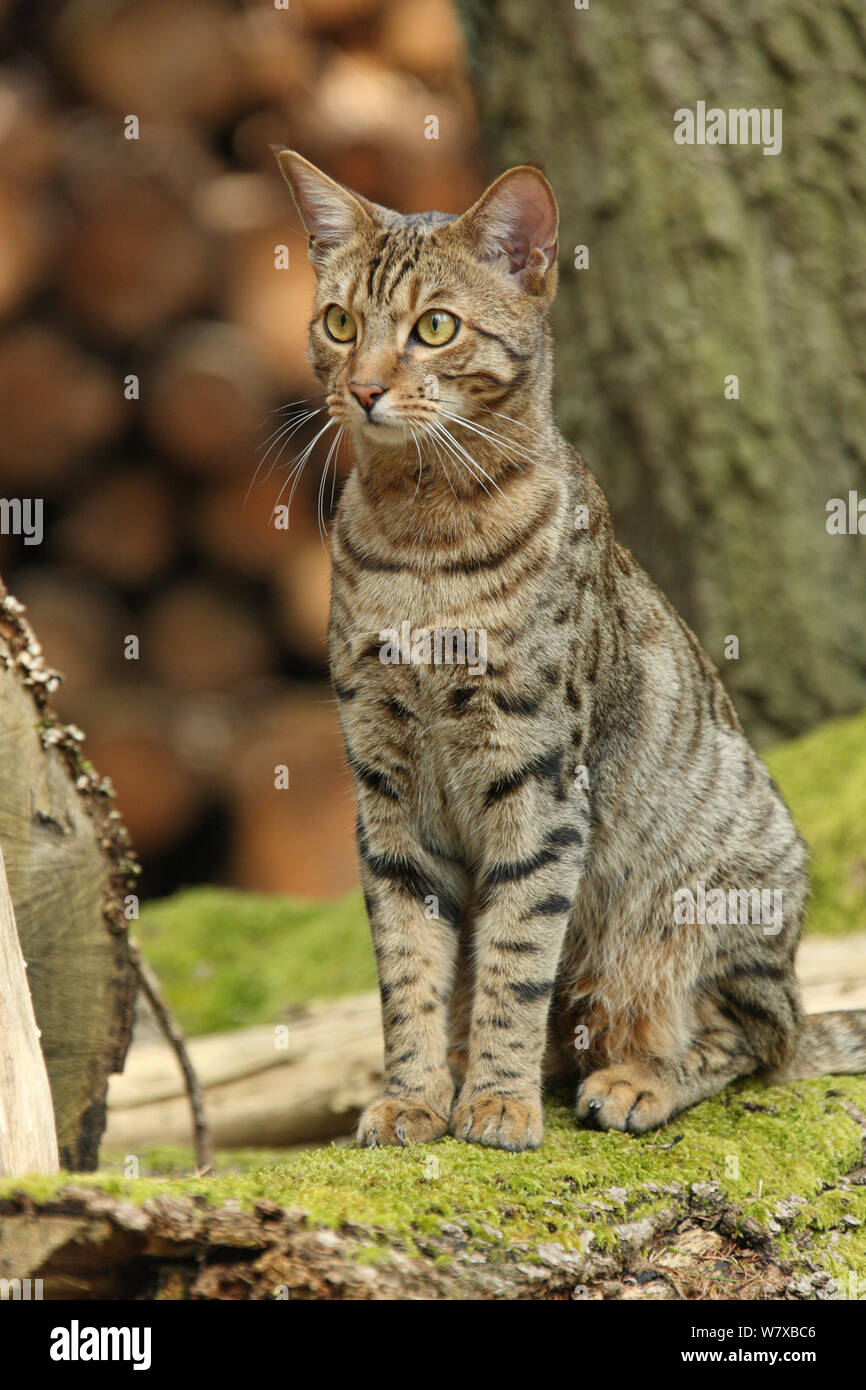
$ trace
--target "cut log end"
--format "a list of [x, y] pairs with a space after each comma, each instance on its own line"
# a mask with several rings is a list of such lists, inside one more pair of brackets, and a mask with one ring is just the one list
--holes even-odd
[[60, 1164], [70, 1170], [95, 1169], [105, 1120], [105, 1099], [109, 1074], [123, 1065], [130, 1037], [135, 988], [126, 935], [125, 899], [134, 893], [138, 865], [118, 813], [114, 810], [112, 788], [82, 759], [80, 731], [60, 723], [48, 703], [61, 678], [43, 665], [41, 649], [27, 622], [21, 605], [0, 586], [0, 756], [0, 839], [36, 1023], [53, 1102]]

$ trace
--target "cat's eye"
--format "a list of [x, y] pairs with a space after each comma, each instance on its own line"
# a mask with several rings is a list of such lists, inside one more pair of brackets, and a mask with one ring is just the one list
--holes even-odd
[[331, 338], [342, 343], [353, 341], [357, 334], [357, 328], [353, 317], [343, 308], [337, 305], [331, 305], [324, 313], [324, 323], [326, 330]]
[[459, 326], [459, 320], [449, 312], [436, 309], [425, 312], [414, 327], [414, 333], [424, 344], [437, 347], [448, 343], [455, 335]]

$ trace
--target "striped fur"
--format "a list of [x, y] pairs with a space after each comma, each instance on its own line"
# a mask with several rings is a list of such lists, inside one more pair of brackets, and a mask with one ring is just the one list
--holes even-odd
[[[804, 1019], [793, 963], [807, 892], [804, 850], [779, 791], [744, 736], [730, 700], [699, 642], [627, 551], [615, 542], [604, 497], [588, 469], [555, 428], [551, 412], [552, 349], [547, 320], [556, 280], [556, 204], [546, 179], [531, 167], [509, 171], [463, 216], [401, 216], [349, 193], [292, 152], [280, 160], [307, 229], [319, 284], [310, 332], [311, 355], [334, 419], [349, 425], [357, 459], [341, 496], [332, 542], [331, 665], [344, 736], [358, 795], [358, 851], [381, 987], [386, 1059], [385, 1092], [360, 1119], [359, 1140], [370, 1145], [430, 1140], [446, 1133], [516, 1151], [542, 1142], [541, 1085], [546, 1074], [579, 1076], [577, 1114], [600, 1127], [643, 1132], [740, 1076], [759, 1071], [784, 1076], [866, 1069], [866, 1015]], [[407, 622], [416, 629], [483, 630], [488, 637], [484, 671], [457, 664], [382, 664], [382, 634]], [[744, 900], [755, 889], [781, 893], [779, 920], [724, 925], [676, 923], [675, 893], [698, 884]], [[451, 343], [431, 348], [411, 334], [428, 307], [453, 313], [461, 324]], [[353, 342], [334, 342], [322, 323], [329, 304], [347, 309], [358, 326]], [[369, 415], [352, 390], [360, 385], [380, 391]]]

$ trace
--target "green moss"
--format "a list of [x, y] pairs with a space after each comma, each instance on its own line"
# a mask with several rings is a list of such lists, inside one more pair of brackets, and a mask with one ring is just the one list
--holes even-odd
[[[800, 1210], [790, 1228], [778, 1240], [780, 1255], [795, 1265], [806, 1253], [812, 1262], [826, 1270], [836, 1283], [840, 1296], [846, 1299], [866, 1297], [866, 1186], [826, 1190]], [[859, 1225], [848, 1225], [848, 1221], [859, 1222]]]
[[276, 1020], [292, 1007], [318, 997], [331, 997], [376, 986], [375, 968], [360, 893], [332, 903], [314, 903], [288, 896], [255, 894], [210, 887], [185, 890], [170, 898], [144, 905], [138, 932], [145, 955], [160, 977], [167, 998], [187, 1032], [194, 1035]]
[[[134, 1155], [138, 1165], [138, 1176], [149, 1178], [163, 1178], [174, 1179], [186, 1177], [194, 1168], [193, 1151], [189, 1148], [178, 1146], [159, 1146]], [[303, 1151], [302, 1146], [292, 1149], [281, 1150], [257, 1149], [242, 1149], [220, 1150], [215, 1153], [211, 1165], [214, 1172], [223, 1175], [244, 1173], [261, 1167], [281, 1164]], [[103, 1175], [119, 1178], [126, 1176], [130, 1156], [110, 1149], [100, 1149], [100, 1170]]]
[[348, 1256], [353, 1262], [368, 1265], [379, 1266], [393, 1261], [393, 1253], [384, 1245], [360, 1245], [350, 1251]]
[[832, 935], [866, 928], [866, 722], [866, 711], [848, 719], [828, 722], [806, 735], [773, 748], [765, 758], [787, 799], [796, 823], [811, 852], [812, 893], [806, 926], [808, 930]]
[[568, 1249], [616, 1249], [623, 1236], [615, 1228], [686, 1200], [689, 1185], [717, 1181], [729, 1200], [763, 1225], [792, 1194], [806, 1199], [784, 1235], [792, 1259], [798, 1257], [798, 1234], [812, 1233], [811, 1255], [824, 1248], [840, 1268], [860, 1268], [864, 1243], [858, 1229], [840, 1238], [836, 1229], [845, 1214], [866, 1217], [863, 1190], [837, 1191], [839, 1178], [858, 1164], [863, 1135], [844, 1107], [849, 1101], [866, 1110], [866, 1079], [849, 1077], [817, 1080], [784, 1087], [742, 1084], [684, 1114], [663, 1130], [640, 1138], [578, 1129], [565, 1103], [549, 1103], [547, 1136], [540, 1151], [513, 1155], [444, 1139], [433, 1145], [379, 1151], [337, 1146], [300, 1152], [283, 1161], [272, 1155], [231, 1155], [234, 1171], [205, 1176], [127, 1178], [115, 1172], [2, 1181], [0, 1196], [21, 1188], [44, 1200], [64, 1184], [93, 1185], [137, 1202], [162, 1194], [200, 1194], [216, 1205], [230, 1200], [247, 1209], [260, 1197], [306, 1211], [312, 1221], [334, 1228], [361, 1227], [367, 1234], [365, 1259], [380, 1254], [371, 1233], [411, 1250], [424, 1251], [426, 1239], [459, 1225], [469, 1246], [504, 1250], [517, 1242], [525, 1243], [527, 1259], [542, 1242], [556, 1242]]
[[851, 1196], [844, 1214], [854, 1216], [862, 1222], [860, 1226], [850, 1230], [822, 1232], [813, 1240], [812, 1257], [817, 1257], [838, 1284], [841, 1297], [863, 1299], [866, 1295], [866, 1190], [859, 1188]]

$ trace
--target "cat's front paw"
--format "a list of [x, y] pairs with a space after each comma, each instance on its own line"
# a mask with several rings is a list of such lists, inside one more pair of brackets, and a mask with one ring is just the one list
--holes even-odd
[[578, 1118], [600, 1129], [626, 1131], [636, 1134], [655, 1128], [664, 1123], [673, 1112], [673, 1100], [662, 1078], [643, 1068], [622, 1064], [593, 1072], [581, 1085], [578, 1091], [576, 1111]]
[[453, 1131], [455, 1136], [467, 1141], [515, 1152], [539, 1147], [543, 1139], [544, 1125], [540, 1098], [522, 1098], [500, 1097], [494, 1094], [470, 1094], [459, 1098], [453, 1117]]
[[381, 1097], [367, 1108], [360, 1118], [357, 1133], [357, 1142], [363, 1146], [370, 1147], [431, 1142], [445, 1135], [448, 1129], [448, 1118], [438, 1114], [426, 1105], [408, 1102], [399, 1098]]

